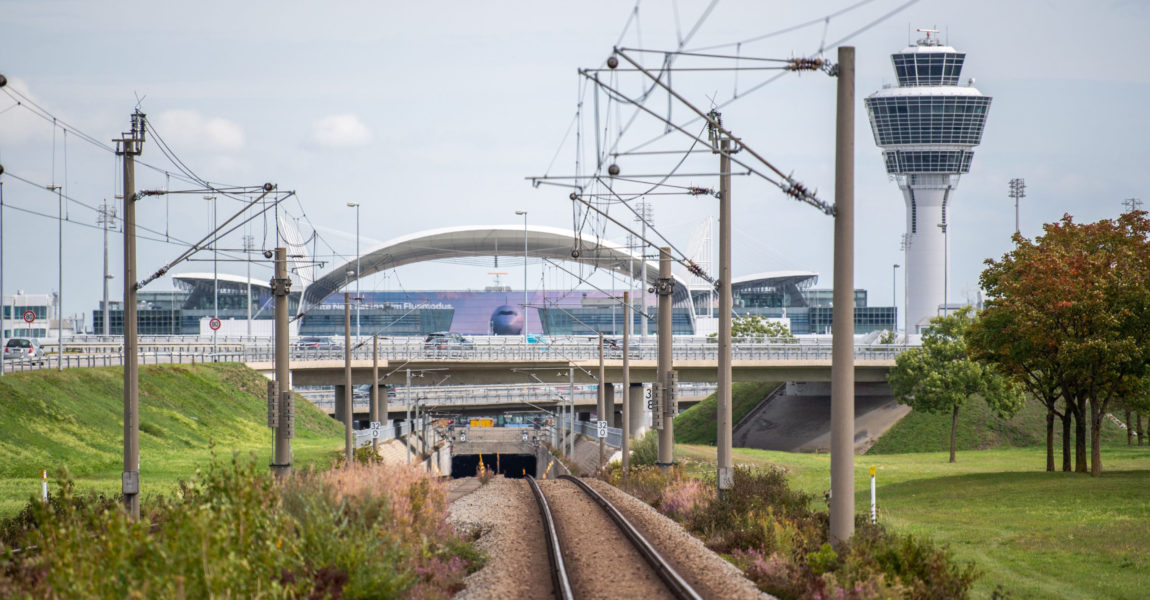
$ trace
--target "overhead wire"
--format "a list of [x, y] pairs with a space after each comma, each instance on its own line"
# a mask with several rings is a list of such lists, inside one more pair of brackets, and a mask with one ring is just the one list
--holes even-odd
[[[201, 177], [181, 159], [165, 140], [163, 134], [154, 122], [149, 121], [152, 137], [161, 153], [177, 170], [177, 174], [137, 157], [134, 164], [165, 175], [165, 192], [171, 194], [170, 182], [173, 178], [184, 183], [202, 186], [209, 192], [242, 202], [246, 202], [245, 198], [238, 196], [236, 192], [251, 189], [243, 186], [213, 184]], [[53, 128], [53, 156], [55, 156], [55, 145], [56, 129], [60, 128], [66, 134], [69, 129], [83, 141], [116, 157], [113, 164], [113, 189], [117, 190], [120, 163], [114, 146], [108, 144], [64, 121], [26, 95], [6, 85], [3, 90], [14, 103], [3, 112], [20, 106], [35, 116], [51, 123]], [[172, 237], [166, 221], [164, 238], [144, 236], [139, 237], [149, 241], [158, 241], [187, 248], [191, 242]], [[334, 248], [329, 241], [322, 237], [304, 210], [298, 195], [293, 192], [301, 211], [302, 217], [311, 228], [313, 238], [320, 240], [335, 254]], [[137, 223], [137, 229], [160, 235], [158, 231]], [[69, 196], [68, 202], [75, 202], [91, 210], [98, 210]], [[267, 239], [267, 224], [265, 218], [263, 224], [265, 246]], [[55, 181], [55, 158], [52, 162], [53, 182]], [[272, 206], [278, 207], [281, 199], [274, 199]], [[19, 178], [30, 185], [38, 185], [28, 180]], [[257, 212], [262, 215], [267, 213], [267, 209]], [[124, 214], [121, 205], [119, 215]], [[123, 221], [118, 215], [115, 219]], [[37, 215], [35, 211], [26, 211]]]
[[[689, 49], [689, 53], [697, 53], [755, 42], [822, 23], [870, 3], [875, 0], [863, 0], [845, 8], [806, 22], [736, 42], [719, 44]], [[918, 2], [920, 0], [909, 0], [875, 20], [843, 37], [828, 47], [834, 47], [857, 36]], [[720, 110], [738, 100], [746, 97], [787, 75], [789, 71], [784, 71], [766, 79], [723, 102], [715, 103], [714, 110]], [[662, 133], [631, 147], [624, 154], [642, 149], [667, 137], [668, 133]], [[692, 125], [701, 120], [699, 116], [693, 116], [681, 123], [684, 127]], [[821, 54], [827, 45], [821, 43], [819, 51], [815, 55]]]

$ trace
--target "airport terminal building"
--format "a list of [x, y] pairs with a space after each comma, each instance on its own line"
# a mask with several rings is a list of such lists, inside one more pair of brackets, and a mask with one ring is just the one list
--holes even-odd
[[[361, 277], [408, 264], [459, 257], [499, 256], [587, 262], [636, 282], [632, 292], [632, 331], [654, 333], [657, 320], [656, 296], [648, 291], [643, 314], [644, 299], [637, 292], [655, 285], [659, 266], [649, 260], [644, 270], [641, 258], [629, 249], [606, 240], [575, 236], [571, 231], [547, 227], [449, 227], [413, 234], [387, 243], [327, 272], [311, 282], [297, 276], [289, 300], [289, 311], [297, 317], [298, 336], [342, 336], [344, 332], [344, 289], [354, 289], [356, 266]], [[525, 292], [498, 285], [479, 290], [361, 291], [352, 319], [360, 335], [424, 336], [433, 331], [452, 331], [467, 335], [521, 335], [525, 332], [553, 336], [605, 334], [615, 336], [623, 333], [622, 289], [608, 292], [597, 290], [537, 290]], [[174, 274], [175, 291], [139, 293], [139, 330], [141, 335], [199, 335], [205, 333], [205, 324], [213, 315], [224, 321], [249, 321], [252, 335], [270, 335], [275, 308], [269, 283], [241, 276], [205, 273]], [[787, 321], [793, 334], [829, 333], [832, 318], [831, 289], [815, 289], [819, 274], [807, 271], [780, 271], [748, 275], [732, 281], [734, 314], [755, 314]], [[717, 320], [717, 296], [711, 288], [675, 275], [672, 296], [672, 327], [675, 335], [704, 335], [713, 331]], [[866, 290], [855, 290], [855, 333], [894, 329], [897, 319], [895, 306], [868, 306]], [[122, 305], [113, 302], [108, 311], [111, 335], [122, 334]], [[93, 332], [103, 332], [103, 306], [93, 311]], [[506, 248], [521, 248], [516, 254]]]

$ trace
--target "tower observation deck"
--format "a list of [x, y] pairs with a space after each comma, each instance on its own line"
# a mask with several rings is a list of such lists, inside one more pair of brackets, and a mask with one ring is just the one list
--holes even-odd
[[940, 314], [946, 301], [947, 241], [947, 213], [961, 174], [969, 172], [974, 147], [980, 143], [991, 99], [974, 88], [972, 78], [964, 87], [958, 84], [966, 54], [940, 44], [935, 30], [918, 29], [926, 35], [913, 45], [891, 55], [898, 82], [898, 86], [887, 86], [866, 98], [865, 104], [876, 144], [880, 147], [887, 172], [897, 181], [906, 202], [906, 233], [904, 237], [906, 289], [906, 331], [919, 332], [928, 325], [929, 319]]

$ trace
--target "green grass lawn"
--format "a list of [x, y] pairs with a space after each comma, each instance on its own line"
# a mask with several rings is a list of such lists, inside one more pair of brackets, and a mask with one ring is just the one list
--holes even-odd
[[[117, 494], [121, 486], [123, 429], [122, 372], [121, 368], [94, 368], [57, 371], [48, 369], [7, 375], [0, 379], [0, 518], [14, 516], [32, 496], [41, 494], [40, 470], [47, 469], [50, 483], [63, 468], [76, 480], [77, 489]], [[266, 379], [242, 365], [222, 363], [210, 365], [151, 365], [140, 368], [140, 471], [142, 496], [166, 493], [178, 482], [210, 463], [212, 454], [227, 460], [233, 451], [271, 459], [275, 435], [266, 425]], [[296, 436], [292, 441], [295, 464], [327, 464], [342, 445], [342, 426], [301, 398], [296, 398]]]
[[[695, 405], [676, 416], [674, 426], [675, 443], [716, 445], [717, 431], [715, 424], [717, 420], [717, 394], [711, 394]], [[778, 383], [737, 382], [732, 385], [732, 425], [751, 410], [768, 394], [777, 387]]]
[[[875, 465], [879, 520], [898, 531], [926, 537], [950, 546], [958, 560], [973, 561], [982, 573], [973, 590], [974, 597], [987, 598], [999, 584], [1015, 598], [1146, 598], [1150, 587], [1150, 447], [1130, 447], [1109, 442], [1103, 449], [1104, 474], [1097, 479], [1081, 474], [1044, 471], [1044, 447], [965, 451], [950, 465], [946, 452], [930, 452], [857, 456], [855, 461], [856, 511], [869, 515], [869, 465]], [[781, 466], [789, 472], [792, 485], [817, 496], [819, 505], [829, 486], [830, 455], [735, 449], [733, 457], [737, 464]], [[713, 447], [678, 445], [675, 454], [690, 468], [711, 471], [716, 451]]]
[[[968, 450], [1009, 447], [1045, 446], [1045, 425], [1046, 409], [1040, 402], [1028, 401], [1017, 414], [1007, 420], [994, 415], [982, 401], [972, 399], [960, 409], [956, 437], [956, 447], [959, 453]], [[894, 454], [910, 452], [931, 452], [948, 450], [951, 425], [951, 414], [933, 414], [913, 410], [885, 433], [869, 450], [868, 454]], [[1102, 437], [1104, 443], [1125, 443], [1126, 432], [1107, 419], [1103, 424]], [[1062, 425], [1060, 421], [1055, 420], [1055, 447], [1060, 449]]]

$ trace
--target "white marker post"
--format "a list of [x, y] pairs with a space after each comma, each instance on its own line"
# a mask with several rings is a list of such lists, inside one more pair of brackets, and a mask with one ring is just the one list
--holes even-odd
[[871, 514], [871, 522], [872, 524], [876, 523], [876, 486], [875, 482], [876, 468], [873, 464], [870, 468], [870, 486], [871, 506], [870, 510]]
[[42, 497], [44, 502], [48, 502], [48, 485], [46, 473], [46, 469], [41, 471], [42, 479]]

